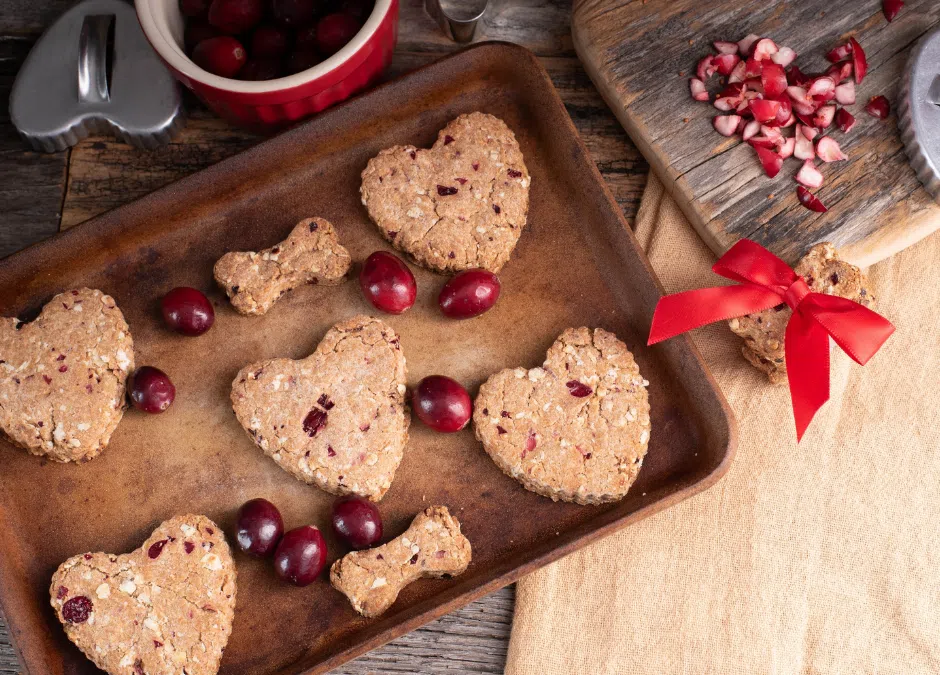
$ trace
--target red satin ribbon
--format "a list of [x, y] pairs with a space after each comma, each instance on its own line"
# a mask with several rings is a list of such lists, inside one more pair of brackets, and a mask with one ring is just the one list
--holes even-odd
[[804, 280], [780, 259], [755, 242], [742, 238], [711, 268], [716, 273], [742, 285], [700, 289], [662, 297], [655, 308], [648, 344], [653, 344], [706, 324], [754, 313], [785, 303], [793, 310], [785, 335], [785, 357], [798, 440], [802, 437], [816, 412], [829, 398], [829, 336], [857, 363], [865, 365], [894, 331], [894, 326], [880, 315], [853, 301], [836, 296], [812, 292]]

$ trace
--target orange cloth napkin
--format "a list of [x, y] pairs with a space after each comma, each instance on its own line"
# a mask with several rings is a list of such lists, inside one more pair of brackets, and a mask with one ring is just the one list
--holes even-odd
[[[741, 341], [724, 325], [712, 325], [692, 334], [738, 418], [740, 437], [736, 458], [727, 476], [713, 488], [533, 574], [518, 583], [515, 616], [506, 670], [507, 675], [851, 674], [935, 674], [940, 672], [940, 233], [936, 234], [867, 271], [878, 301], [875, 308], [899, 329], [864, 369], [836, 349], [833, 355], [831, 399], [817, 415], [802, 443], [796, 444], [787, 386], [772, 386], [740, 356]], [[656, 178], [651, 176], [636, 223], [636, 233], [668, 293], [717, 284], [718, 278], [709, 271], [714, 259]]]

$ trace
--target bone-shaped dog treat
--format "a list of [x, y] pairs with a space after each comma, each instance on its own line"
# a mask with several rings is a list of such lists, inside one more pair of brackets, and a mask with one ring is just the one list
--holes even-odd
[[215, 281], [225, 289], [234, 308], [240, 313], [248, 315], [260, 315], [266, 313], [282, 294], [305, 284], [320, 284], [335, 285], [340, 283], [350, 266], [350, 254], [339, 242], [335, 230], [330, 222], [321, 218], [311, 218], [300, 221], [285, 240], [270, 248], [259, 252], [229, 252], [218, 260], [214, 268]]
[[330, 574], [332, 585], [347, 596], [355, 610], [366, 617], [375, 617], [385, 612], [395, 601], [401, 590], [410, 583], [422, 577], [438, 578], [446, 576], [457, 576], [465, 571], [471, 559], [471, 544], [460, 530], [460, 524], [444, 506], [435, 506], [418, 514], [408, 529], [402, 535], [380, 547], [350, 553], [333, 563]]

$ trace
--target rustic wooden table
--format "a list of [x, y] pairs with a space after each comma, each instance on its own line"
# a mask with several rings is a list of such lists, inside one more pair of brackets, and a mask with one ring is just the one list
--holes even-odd
[[[213, 117], [192, 100], [187, 101], [190, 118], [186, 128], [173, 144], [153, 152], [140, 151], [108, 137], [89, 138], [69, 151], [48, 156], [27, 152], [9, 121], [7, 101], [15, 74], [40, 33], [73, 2], [69, 0], [0, 0], [0, 207], [4, 213], [0, 228], [0, 258], [243, 150], [260, 140]], [[649, 167], [627, 137], [581, 67], [572, 46], [570, 34], [570, 3], [565, 0], [493, 0], [478, 31], [476, 40], [506, 40], [526, 46], [540, 57], [593, 157], [629, 221], [635, 216]], [[424, 673], [437, 674], [502, 673], [513, 612], [514, 589], [510, 587], [497, 592], [362, 657], [334, 672], [338, 674]], [[423, 9], [423, 0], [402, 0], [399, 44], [388, 77], [393, 77], [430, 62], [460, 47], [447, 40]], [[13, 675], [20, 671], [5, 627], [0, 618], [0, 675]]]

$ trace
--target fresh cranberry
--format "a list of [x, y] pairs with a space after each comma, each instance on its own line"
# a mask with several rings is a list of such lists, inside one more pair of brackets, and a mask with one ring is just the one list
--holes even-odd
[[252, 34], [250, 44], [250, 54], [253, 59], [274, 58], [280, 58], [288, 52], [290, 37], [288, 31], [280, 26], [266, 24], [258, 27]]
[[239, 72], [237, 77], [242, 80], [249, 81], [261, 81], [275, 79], [281, 76], [281, 66], [278, 60], [274, 59], [249, 59], [245, 65]]
[[280, 578], [297, 586], [306, 586], [313, 582], [322, 571], [325, 565], [327, 556], [326, 542], [321, 532], [314, 526], [303, 526], [293, 529], [285, 534], [278, 545], [275, 553], [274, 562], [275, 571]]
[[227, 36], [221, 36], [201, 41], [194, 49], [192, 59], [200, 67], [213, 74], [228, 78], [234, 77], [246, 62], [247, 55], [243, 46], [237, 39]]
[[262, 498], [256, 498], [245, 503], [239, 510], [236, 525], [236, 541], [238, 546], [243, 552], [256, 557], [267, 557], [274, 552], [283, 534], [283, 522], [279, 510], [270, 502]]
[[490, 271], [479, 269], [471, 269], [459, 273], [446, 283], [440, 294], [438, 300], [441, 311], [445, 316], [456, 319], [465, 319], [478, 316], [489, 310], [496, 302], [500, 294], [501, 287], [498, 277]]
[[393, 314], [399, 314], [412, 307], [416, 299], [417, 289], [415, 278], [406, 264], [394, 254], [384, 251], [378, 251], [371, 254], [364, 264], [359, 276], [360, 286], [365, 296], [373, 306], [382, 311]]
[[323, 17], [317, 24], [316, 34], [318, 50], [325, 56], [329, 56], [337, 52], [351, 40], [361, 28], [361, 24], [353, 15], [343, 12], [336, 12]]
[[472, 412], [472, 401], [464, 387], [454, 380], [445, 376], [435, 375], [427, 377], [420, 381], [414, 393], [412, 402], [417, 416], [422, 422], [436, 431], [448, 433], [456, 432], [464, 428], [469, 422]]
[[288, 57], [285, 61], [285, 68], [287, 72], [292, 74], [302, 72], [316, 66], [321, 60], [319, 54], [314, 50], [307, 50], [295, 49]]
[[62, 615], [66, 622], [73, 624], [78, 624], [86, 622], [89, 618], [93, 610], [93, 603], [87, 596], [75, 596], [64, 604], [62, 608]]
[[184, 16], [192, 18], [205, 18], [208, 13], [210, 2], [210, 0], [179, 0], [180, 11]]
[[133, 374], [129, 383], [128, 389], [131, 400], [135, 407], [145, 412], [154, 414], [163, 412], [171, 405], [175, 397], [175, 388], [167, 375], [159, 369], [149, 366], [142, 366]]
[[316, 24], [301, 28], [294, 34], [294, 47], [296, 51], [307, 53], [317, 53], [316, 30]]
[[332, 525], [336, 534], [356, 550], [367, 548], [376, 544], [382, 538], [382, 520], [378, 509], [372, 502], [357, 496], [348, 496], [335, 500], [332, 511]]
[[372, 0], [341, 0], [338, 5], [338, 10], [342, 12], [350, 14], [361, 22], [364, 22], [375, 6]]
[[190, 336], [197, 336], [203, 334], [211, 328], [214, 322], [214, 310], [212, 304], [204, 294], [196, 289], [188, 287], [178, 287], [173, 289], [164, 296], [161, 302], [161, 308], [164, 320], [169, 327], [175, 331]]
[[264, 13], [262, 0], [212, 0], [208, 15], [208, 22], [224, 33], [234, 35], [246, 32], [260, 22]]
[[321, 3], [317, 0], [271, 0], [271, 10], [272, 14], [277, 21], [289, 27], [298, 27], [311, 23], [320, 8]]
[[192, 19], [187, 21], [184, 33], [184, 45], [188, 53], [192, 53], [196, 46], [203, 41], [212, 38], [222, 35], [218, 30], [203, 20], [199, 19]]

